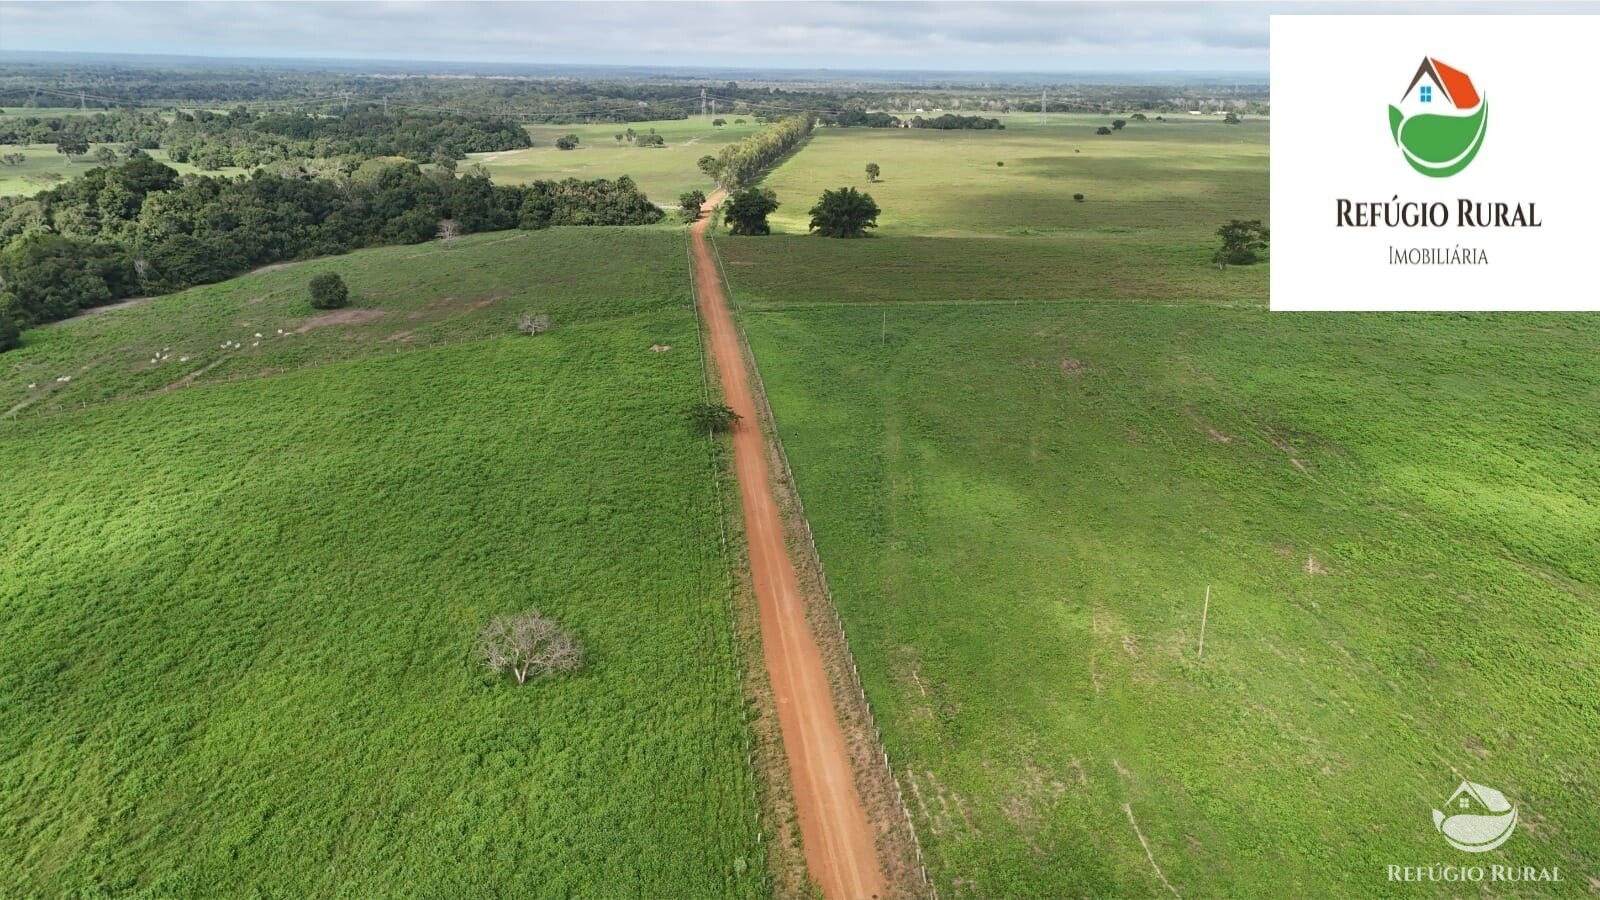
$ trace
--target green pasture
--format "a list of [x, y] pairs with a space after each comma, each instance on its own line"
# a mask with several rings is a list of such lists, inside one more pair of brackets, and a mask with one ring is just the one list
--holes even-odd
[[[762, 128], [751, 115], [719, 114], [729, 123], [719, 128], [696, 116], [684, 120], [527, 127], [535, 146], [520, 150], [472, 154], [460, 165], [483, 164], [497, 184], [522, 184], [537, 180], [569, 178], [589, 179], [631, 176], [657, 205], [676, 206], [680, 194], [695, 188], [709, 193], [714, 185], [696, 168], [699, 157], [716, 154], [723, 147]], [[631, 128], [643, 135], [653, 128], [666, 139], [666, 147], [644, 148], [627, 141], [618, 142], [614, 136]], [[555, 140], [568, 133], [581, 137], [577, 149], [566, 151], [555, 148]], [[733, 124], [738, 117], [747, 120], [745, 125]]]
[[[1560, 866], [1563, 883], [1497, 887], [1508, 896], [1586, 896], [1600, 873], [1600, 779], [1593, 764], [1600, 725], [1600, 405], [1600, 323], [1583, 316], [1268, 314], [1266, 264], [1220, 271], [1208, 264], [1218, 223], [1267, 216], [1266, 124], [1138, 123], [1111, 137], [1092, 135], [1093, 118], [997, 132], [824, 130], [766, 181], [787, 202], [848, 182], [870, 191], [885, 210], [876, 237], [842, 242], [792, 233], [717, 240], [876, 717], [942, 897], [1168, 896], [1200, 897], [1437, 896], [1441, 886], [1389, 883], [1387, 865]], [[1465, 778], [1498, 788], [1520, 805], [1522, 825], [1502, 848], [1473, 858], [1447, 846], [1431, 817]], [[803, 231], [798, 200], [779, 212], [780, 232]], [[1203, 660], [1198, 645], [1206, 587], [1212, 590]], [[885, 181], [866, 186], [862, 165], [880, 163]]]
[[[883, 210], [876, 233], [884, 235], [1071, 237], [1128, 234], [1208, 240], [1211, 232], [1231, 218], [1267, 218], [1267, 122], [1249, 119], [1233, 127], [1212, 119], [1134, 122], [1108, 137], [1093, 134], [1096, 127], [1110, 123], [1112, 116], [1057, 116], [1040, 126], [1036, 117], [1010, 116], [1005, 130], [946, 131], [922, 129], [818, 128], [805, 148], [764, 180], [783, 204], [772, 219], [776, 231], [806, 232], [811, 206], [823, 190], [850, 185], [870, 193]], [[882, 168], [879, 182], [868, 184], [863, 168], [874, 161]]]
[[[1389, 885], [1387, 863], [1561, 866], [1567, 884], [1525, 893], [1583, 896], [1600, 863], [1600, 778], [1592, 762], [1600, 721], [1600, 426], [1591, 412], [1600, 402], [1600, 325], [1586, 318], [1271, 315], [1260, 309], [1091, 302], [1047, 304], [813, 306], [746, 312], [744, 318], [865, 685], [943, 896], [1155, 896], [1165, 894], [1138, 837], [1181, 896], [1432, 896], [1436, 887]], [[1521, 804], [1524, 827], [1502, 849], [1467, 860], [1434, 833], [1431, 817], [1464, 778], [1494, 786]], [[1213, 589], [1203, 660], [1197, 651], [1205, 588]]]
[[[729, 581], [705, 441], [686, 428], [683, 409], [700, 396], [701, 370], [678, 233], [657, 229], [561, 229], [362, 252], [282, 269], [28, 332], [26, 347], [0, 357], [7, 402], [38, 372], [75, 375], [0, 428], [0, 462], [8, 489], [0, 537], [0, 896], [761, 896], [767, 889], [727, 610]], [[492, 614], [531, 608], [553, 615], [580, 638], [588, 663], [578, 673], [521, 687], [486, 672], [471, 654], [474, 636]], [[306, 321], [305, 280], [321, 270], [342, 273], [367, 319], [277, 339], [276, 328]], [[515, 315], [526, 308], [551, 313], [557, 327], [538, 338], [513, 333]], [[173, 361], [150, 366], [160, 346], [172, 347]]]

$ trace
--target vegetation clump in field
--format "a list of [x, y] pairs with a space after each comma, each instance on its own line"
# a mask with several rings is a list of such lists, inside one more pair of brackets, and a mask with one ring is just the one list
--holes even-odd
[[810, 230], [826, 237], [844, 238], [865, 237], [866, 229], [878, 227], [876, 220], [881, 211], [871, 196], [852, 187], [845, 187], [833, 190], [825, 190], [816, 204], [810, 211]]
[[0, 353], [14, 348], [20, 345], [20, 330], [15, 321], [8, 313], [0, 309]]
[[710, 433], [723, 433], [731, 430], [735, 423], [742, 417], [726, 404], [705, 402], [697, 402], [690, 408], [689, 419], [697, 429]]
[[518, 332], [529, 335], [539, 335], [551, 329], [552, 323], [549, 315], [530, 313], [525, 313], [519, 318], [518, 327]]
[[679, 202], [679, 213], [681, 220], [687, 223], [691, 223], [698, 220], [706, 200], [704, 192], [700, 190], [691, 190], [680, 195]]
[[1260, 220], [1241, 220], [1235, 219], [1218, 229], [1216, 233], [1222, 240], [1222, 247], [1213, 255], [1213, 262], [1221, 268], [1225, 268], [1229, 265], [1248, 265], [1257, 262], [1259, 258], [1258, 252], [1267, 249], [1270, 235], [1268, 229], [1263, 226]]
[[750, 187], [735, 192], [729, 196], [722, 206], [722, 215], [729, 228], [730, 234], [742, 236], [754, 236], [771, 234], [768, 216], [780, 206], [774, 191], [768, 188]]
[[573, 671], [582, 666], [583, 654], [578, 642], [554, 621], [533, 610], [519, 615], [495, 615], [480, 634], [477, 651], [492, 672], [512, 674], [519, 685], [527, 682], [528, 678]]
[[323, 310], [341, 309], [349, 304], [349, 289], [339, 274], [330, 272], [316, 275], [309, 281], [310, 301], [312, 308]]
[[555, 146], [560, 150], [572, 150], [577, 148], [580, 143], [580, 139], [578, 135], [569, 133], [558, 138], [555, 142]]
[[869, 182], [877, 182], [881, 173], [881, 167], [876, 163], [868, 163], [865, 168], [865, 172]]

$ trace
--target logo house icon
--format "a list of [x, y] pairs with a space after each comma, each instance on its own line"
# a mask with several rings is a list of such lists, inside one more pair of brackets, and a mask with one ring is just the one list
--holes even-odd
[[1400, 103], [1389, 107], [1389, 118], [1392, 136], [1408, 162], [1415, 170], [1431, 177], [1448, 177], [1465, 169], [1477, 154], [1486, 133], [1487, 104], [1467, 74], [1431, 57], [1424, 57]]
[[1497, 848], [1511, 836], [1518, 822], [1518, 808], [1500, 792], [1484, 785], [1463, 781], [1445, 805], [1447, 811], [1433, 810], [1433, 820], [1436, 828], [1451, 846], [1466, 852], [1485, 852]]

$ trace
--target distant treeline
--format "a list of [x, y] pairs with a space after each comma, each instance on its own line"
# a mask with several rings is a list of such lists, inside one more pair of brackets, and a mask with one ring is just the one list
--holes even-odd
[[298, 177], [259, 170], [251, 177], [183, 176], [139, 152], [121, 166], [92, 169], [77, 180], [29, 198], [0, 198], [0, 317], [27, 326], [67, 318], [85, 309], [135, 295], [162, 293], [229, 278], [263, 264], [346, 252], [376, 245], [424, 242], [446, 233], [466, 233], [513, 228], [537, 229], [557, 225], [629, 225], [658, 223], [664, 216], [629, 179], [541, 181], [525, 186], [496, 186], [481, 172], [458, 177], [447, 166], [426, 174], [414, 163], [373, 159], [343, 178]]
[[16, 116], [0, 118], [0, 144], [48, 144], [121, 143], [137, 149], [165, 149], [174, 161], [188, 162], [208, 171], [230, 166], [249, 168], [277, 161], [306, 158], [400, 156], [422, 161], [463, 158], [466, 153], [508, 150], [532, 146], [527, 131], [513, 121], [426, 113], [385, 114], [374, 109], [342, 116], [316, 116], [300, 113], [255, 113], [240, 107], [226, 113], [176, 111], [165, 116], [151, 111], [131, 110], [89, 115], [48, 117]]
[[711, 164], [702, 159], [702, 170], [713, 176], [723, 186], [731, 188], [743, 187], [757, 180], [766, 170], [798, 145], [813, 129], [816, 120], [809, 114], [785, 117], [774, 124], [723, 148]]
[[[949, 130], [980, 130], [1005, 129], [1004, 125], [999, 119], [975, 116], [948, 114], [926, 119], [919, 115], [904, 121], [904, 127]], [[826, 121], [830, 124], [842, 127], [858, 127], [887, 128], [902, 127], [902, 119], [886, 112], [869, 112], [851, 108], [829, 116]]]

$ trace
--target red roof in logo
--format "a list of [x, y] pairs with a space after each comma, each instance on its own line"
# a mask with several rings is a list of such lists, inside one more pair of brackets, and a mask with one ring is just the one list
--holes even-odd
[[1449, 102], [1459, 109], [1471, 109], [1479, 104], [1480, 98], [1469, 76], [1465, 73], [1431, 57], [1425, 57], [1406, 91], [1407, 96], [1424, 76], [1430, 78]]

